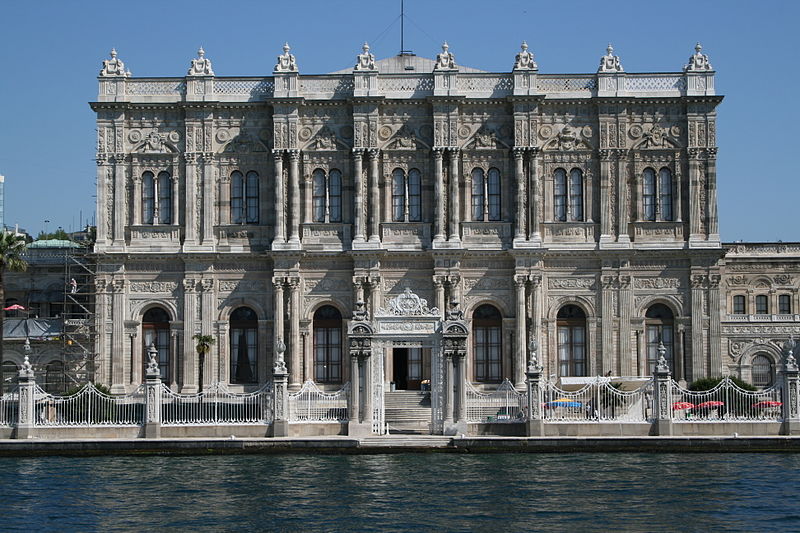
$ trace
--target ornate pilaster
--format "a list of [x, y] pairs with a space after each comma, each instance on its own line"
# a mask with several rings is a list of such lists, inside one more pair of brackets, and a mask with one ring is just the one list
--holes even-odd
[[718, 243], [720, 241], [719, 228], [717, 209], [717, 172], [716, 168], [717, 148], [712, 146], [706, 150], [707, 158], [707, 187], [706, 200], [707, 204], [706, 208], [707, 218], [707, 239]]
[[619, 279], [619, 339], [618, 370], [620, 375], [634, 375], [631, 340], [632, 331], [631, 324], [631, 318], [633, 302], [633, 292], [631, 286], [631, 276], [626, 274], [620, 274]]
[[355, 192], [354, 207], [355, 212], [354, 223], [354, 242], [362, 243], [366, 241], [365, 230], [365, 214], [364, 203], [365, 205], [364, 193], [365, 187], [362, 167], [363, 163], [364, 150], [360, 148], [353, 148], [353, 163], [354, 173], [353, 180]]
[[[273, 287], [273, 296], [274, 300], [273, 305], [273, 338], [274, 344], [277, 348], [278, 343], [284, 343], [284, 350], [285, 352], [284, 333], [284, 288], [285, 278], [281, 277], [273, 277], [272, 281]], [[278, 359], [278, 354], [276, 353], [274, 358]], [[282, 361], [283, 354], [281, 352], [280, 356]]]
[[126, 281], [122, 279], [115, 279], [112, 284], [111, 288], [112, 292], [112, 339], [111, 362], [111, 392], [114, 394], [121, 394], [125, 392], [125, 370], [126, 368], [124, 354], [126, 353], [126, 348], [125, 344], [127, 339], [124, 328], [125, 318], [125, 309], [127, 308], [126, 295]]
[[293, 387], [299, 387], [303, 381], [302, 360], [302, 350], [299, 327], [301, 311], [300, 308], [300, 279], [296, 277], [291, 277], [288, 281], [290, 296], [290, 311], [289, 315], [290, 323], [290, 343], [289, 347], [290, 351], [290, 365], [289, 384]]
[[704, 310], [704, 300], [707, 283], [707, 276], [703, 274], [691, 274], [691, 308], [692, 314], [691, 318], [692, 364], [687, 380], [692, 381], [707, 375], [705, 360], [706, 356], [705, 351], [705, 334], [703, 326]]
[[198, 389], [197, 381], [198, 375], [198, 369], [195, 357], [196, 353], [193, 336], [198, 332], [200, 324], [197, 323], [198, 298], [198, 294], [201, 289], [201, 285], [200, 280], [194, 279], [184, 279], [183, 282], [183, 329], [183, 354], [182, 358], [183, 374], [182, 393], [195, 393]]
[[[185, 196], [184, 200], [185, 210], [185, 220], [184, 231], [185, 233], [184, 246], [190, 248], [197, 245], [198, 239], [197, 231], [198, 223], [197, 218], [199, 215], [196, 208], [196, 193], [197, 165], [198, 153], [188, 152], [184, 154], [185, 166]], [[187, 124], [187, 131], [190, 131], [190, 125]], [[192, 130], [191, 135], [195, 134]]]
[[289, 232], [290, 234], [288, 242], [293, 248], [300, 248], [299, 228], [300, 224], [300, 200], [301, 194], [299, 176], [299, 162], [300, 154], [299, 150], [289, 150], [290, 166], [289, 178], [291, 193], [290, 225]]
[[459, 151], [456, 147], [448, 149], [449, 159], [450, 204], [449, 215], [450, 213], [450, 227], [448, 240], [452, 242], [460, 244], [460, 198], [459, 175]]
[[605, 375], [609, 371], [614, 371], [613, 356], [613, 347], [614, 313], [613, 303], [614, 299], [614, 293], [618, 284], [616, 276], [612, 274], [601, 275], [601, 343], [600, 347], [601, 363], [599, 374]]
[[515, 165], [515, 177], [517, 186], [515, 203], [516, 207], [515, 220], [515, 240], [520, 241], [525, 240], [525, 222], [527, 215], [525, 208], [525, 182], [526, 178], [524, 170], [524, 162], [525, 148], [514, 148], [513, 152]]
[[513, 368], [513, 377], [515, 385], [519, 387], [524, 387], [526, 362], [527, 331], [526, 291], [527, 275], [519, 273], [514, 278], [516, 293], [516, 309], [515, 318], [516, 322], [515, 343], [515, 354]]
[[282, 245], [286, 243], [285, 217], [285, 207], [286, 201], [284, 188], [283, 169], [283, 164], [284, 150], [272, 150], [273, 162], [274, 186], [275, 187], [274, 196], [275, 222], [275, 226], [273, 242], [273, 250], [278, 246]]
[[[125, 221], [128, 220], [125, 198], [127, 191], [125, 184], [125, 154], [120, 152], [115, 154], [112, 159], [114, 171], [114, 192], [113, 215], [113, 241], [112, 245], [116, 247], [123, 247], [125, 243], [124, 233], [125, 225]], [[123, 125], [121, 121], [115, 124], [115, 129], [124, 130]]]
[[[612, 195], [611, 186], [612, 163], [613, 151], [608, 149], [603, 149], [599, 151], [600, 161], [600, 226], [601, 232], [600, 241], [601, 245], [615, 241], [612, 224], [613, 219], [612, 214], [613, 207], [611, 204]], [[611, 126], [616, 127], [613, 123]]]
[[[617, 229], [617, 242], [628, 245], [630, 244], [630, 237], [628, 228], [628, 224], [630, 220], [628, 198], [627, 156], [626, 150], [615, 150], [616, 160], [617, 203]], [[680, 192], [678, 189], [677, 197], [678, 201], [680, 197]], [[676, 203], [676, 208], [679, 208], [680, 203]]]
[[378, 149], [368, 149], [369, 165], [370, 206], [369, 213], [369, 241], [375, 243], [380, 243], [380, 200], [379, 177], [379, 157], [380, 153]]
[[538, 147], [533, 147], [528, 150], [528, 161], [531, 196], [529, 202], [530, 232], [529, 239], [535, 243], [541, 243], [540, 223], [542, 219], [542, 214], [540, 208], [541, 187], [538, 172], [539, 165], [538, 160], [540, 151]]
[[690, 214], [690, 242], [704, 240], [704, 237], [701, 232], [701, 220], [702, 212], [700, 202], [701, 197], [700, 190], [701, 185], [700, 178], [701, 169], [700, 150], [696, 148], [688, 148], [689, 162], [689, 172], [690, 192], [689, 196]]
[[436, 148], [433, 150], [434, 162], [434, 206], [435, 210], [434, 233], [434, 242], [443, 242], [445, 238], [444, 200], [443, 195], [443, 148]]
[[[445, 365], [445, 373], [443, 386], [445, 390], [443, 411], [444, 433], [448, 435], [464, 434], [467, 430], [466, 409], [466, 348], [467, 328], [463, 320], [463, 313], [454, 305], [442, 327], [443, 331], [442, 337], [443, 353]], [[457, 409], [454, 401], [458, 399]]]
[[719, 376], [728, 374], [723, 366], [722, 354], [721, 350], [722, 346], [721, 329], [721, 315], [723, 311], [720, 301], [720, 286], [721, 276], [718, 274], [709, 274], [708, 281], [709, 337], [709, 367], [707, 375], [714, 376]]

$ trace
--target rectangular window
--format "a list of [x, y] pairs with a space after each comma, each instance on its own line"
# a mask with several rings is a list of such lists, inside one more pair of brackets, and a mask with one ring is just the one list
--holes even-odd
[[475, 169], [472, 173], [472, 221], [484, 221], [484, 186], [483, 171], [479, 169]]
[[408, 368], [407, 366], [408, 373], [407, 380], [422, 380], [422, 348], [409, 348], [408, 351]]
[[405, 180], [402, 171], [395, 171], [392, 180], [392, 220], [396, 222], [401, 222], [405, 221]]
[[791, 305], [791, 295], [779, 295], [779, 314], [792, 314]]
[[475, 371], [476, 381], [483, 382], [499, 382], [502, 376], [501, 363], [501, 327], [493, 327], [477, 326], [473, 328], [474, 334], [474, 345], [476, 366]]
[[247, 176], [246, 191], [246, 219], [247, 223], [252, 224], [258, 223], [259, 219], [259, 182], [258, 175], [253, 172], [249, 172]]
[[558, 222], [566, 221], [566, 175], [563, 169], [559, 169], [555, 172], [554, 181], [554, 220]]
[[414, 222], [419, 222], [422, 220], [421, 213], [421, 176], [418, 170], [414, 169], [409, 170], [408, 183], [408, 203], [409, 221]]
[[758, 295], [755, 299], [756, 310], [756, 314], [768, 314], [768, 297], [765, 295]]
[[733, 314], [746, 314], [745, 303], [745, 296], [741, 295], [737, 295], [733, 297]]

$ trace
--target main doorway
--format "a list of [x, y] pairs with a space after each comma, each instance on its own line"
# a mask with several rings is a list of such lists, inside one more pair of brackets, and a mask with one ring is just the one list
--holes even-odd
[[393, 363], [392, 367], [393, 375], [393, 381], [397, 390], [421, 390], [422, 382], [424, 378], [423, 369], [423, 348], [402, 348], [396, 347], [392, 349]]

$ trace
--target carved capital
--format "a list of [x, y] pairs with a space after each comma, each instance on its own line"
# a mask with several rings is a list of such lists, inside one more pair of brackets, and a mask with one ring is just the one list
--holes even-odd
[[183, 279], [182, 282], [184, 292], [189, 293], [196, 292], [199, 288], [198, 284], [198, 280], [192, 279]]
[[112, 286], [111, 289], [113, 293], [120, 293], [124, 292], [126, 281], [121, 279], [117, 279], [112, 282]]
[[694, 289], [702, 289], [706, 287], [707, 283], [707, 276], [701, 274], [691, 275], [691, 287]]
[[274, 149], [273, 148], [272, 153], [273, 158], [278, 158], [282, 157], [285, 151], [286, 150], [278, 149]]
[[286, 278], [277, 276], [272, 278], [272, 282], [273, 288], [276, 291], [282, 291], [285, 284], [285, 279]]
[[433, 149], [433, 153], [435, 161], [436, 160], [441, 160], [443, 155], [443, 148], [438, 147]]
[[201, 281], [200, 289], [204, 292], [211, 292], [213, 289], [214, 285], [214, 281], [210, 279], [204, 279], [202, 280]]
[[289, 157], [292, 162], [299, 161], [300, 157], [300, 151], [298, 150], [294, 149], [292, 150], [288, 150]]
[[529, 275], [529, 280], [531, 284], [534, 288], [541, 286], [542, 279], [542, 275]]
[[631, 276], [627, 275], [620, 275], [618, 279], [620, 289], [626, 289], [630, 288], [632, 280]]
[[524, 157], [526, 150], [526, 148], [522, 147], [514, 147], [512, 150], [514, 157], [516, 160], [520, 160]]
[[372, 148], [374, 149], [369, 149], [367, 150], [368, 156], [371, 162], [372, 161], [377, 160], [378, 156], [379, 157], [380, 151], [381, 150], [377, 149]]

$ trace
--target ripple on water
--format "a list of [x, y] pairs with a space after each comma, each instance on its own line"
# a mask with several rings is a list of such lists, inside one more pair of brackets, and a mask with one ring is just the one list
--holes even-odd
[[480, 455], [428, 454], [348, 456], [232, 456], [186, 457], [0, 458], [1, 529], [6, 530], [139, 530], [145, 527], [216, 530], [246, 529], [257, 530], [449, 531], [524, 530], [552, 531], [581, 530], [783, 531], [800, 528], [800, 488], [794, 479], [800, 465], [799, 456], [776, 454], [506, 454]]

